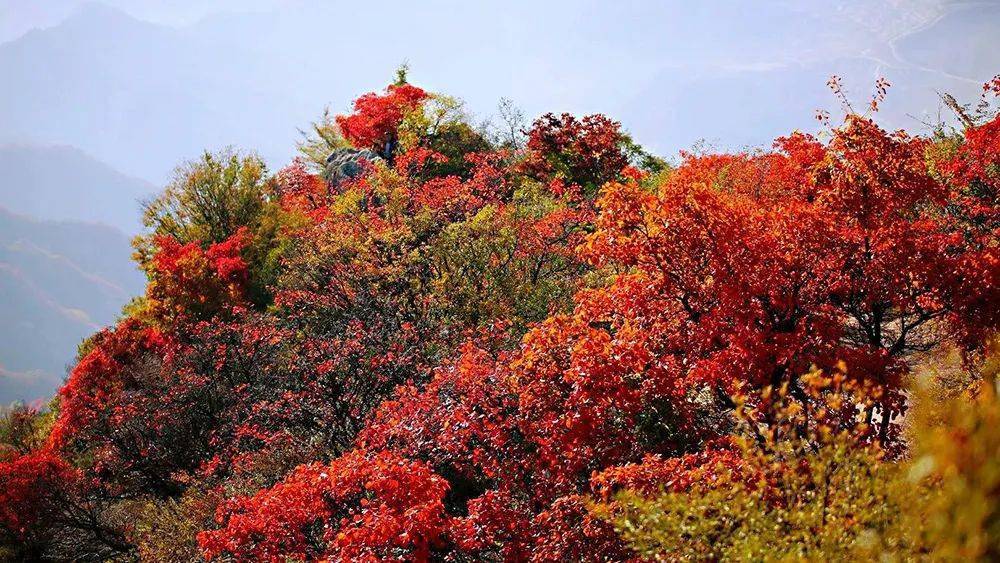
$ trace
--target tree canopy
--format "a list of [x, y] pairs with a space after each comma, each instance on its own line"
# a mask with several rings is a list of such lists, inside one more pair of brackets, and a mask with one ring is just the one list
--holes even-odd
[[709, 559], [846, 559], [887, 552], [900, 558], [991, 559], [1000, 554], [996, 372], [1000, 299], [1000, 117], [985, 112], [959, 130], [921, 136], [883, 130], [872, 114], [849, 113], [818, 136], [793, 131], [764, 151], [685, 153], [672, 165], [644, 151], [617, 122], [603, 115], [548, 114], [500, 136], [471, 122], [458, 100], [410, 85], [405, 71], [383, 91], [361, 95], [348, 115], [325, 116], [301, 145], [303, 156], [272, 174], [254, 154], [227, 149], [182, 165], [164, 193], [147, 203], [136, 257], [149, 278], [146, 294], [128, 307], [118, 323], [86, 340], [65, 385], [48, 409], [13, 409], [0, 425], [0, 554], [14, 558], [177, 561], [579, 561]]

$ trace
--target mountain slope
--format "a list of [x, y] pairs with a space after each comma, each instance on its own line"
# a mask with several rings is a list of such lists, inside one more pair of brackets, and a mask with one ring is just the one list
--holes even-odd
[[[296, 133], [295, 123], [307, 124], [308, 118], [285, 123], [295, 94], [281, 93], [288, 85], [278, 78], [273, 59], [266, 66], [247, 50], [253, 37], [242, 37], [240, 42], [218, 45], [212, 30], [180, 30], [139, 21], [120, 11], [92, 3], [56, 27], [33, 31], [16, 40], [0, 46], [0, 76], [18, 87], [0, 89], [0, 139], [65, 144], [79, 147], [124, 173], [160, 182], [167, 180], [173, 167], [183, 159], [196, 157], [202, 150], [220, 148], [230, 144], [259, 149], [266, 154], [286, 161]], [[311, 106], [308, 117], [317, 116], [323, 105]]]
[[15, 400], [31, 400], [51, 395], [61, 381], [65, 368], [72, 360], [79, 342], [94, 331], [113, 322], [121, 308], [129, 299], [142, 291], [143, 277], [130, 262], [129, 239], [119, 231], [106, 226], [81, 223], [40, 221], [14, 214], [0, 208], [0, 307], [5, 321], [0, 327], [0, 404]]
[[136, 233], [139, 228], [140, 209], [139, 200], [155, 192], [155, 187], [148, 182], [127, 176], [92, 158], [76, 148], [65, 146], [44, 146], [9, 145], [0, 147], [0, 205], [12, 211], [45, 220], [73, 220], [102, 223], [115, 227], [127, 233]]

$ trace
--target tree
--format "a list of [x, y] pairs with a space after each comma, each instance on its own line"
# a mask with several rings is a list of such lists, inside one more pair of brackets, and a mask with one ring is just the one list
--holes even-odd
[[4, 484], [0, 497], [0, 555], [13, 560], [68, 560], [84, 552], [102, 560], [131, 554], [132, 547], [116, 524], [109, 520], [103, 509], [104, 501], [92, 499], [78, 471], [51, 449], [41, 448], [28, 453], [0, 460], [0, 477]]
[[3, 545], [20, 545], [19, 555], [25, 558], [40, 557], [54, 529], [50, 520], [56, 516], [59, 510], [56, 498], [60, 490], [73, 482], [75, 477], [71, 468], [61, 459], [47, 452], [16, 455], [11, 459], [0, 462], [0, 476], [5, 484], [0, 500], [0, 535]]
[[399, 141], [398, 128], [408, 112], [413, 110], [427, 98], [427, 92], [417, 87], [404, 83], [397, 85], [391, 85], [387, 87], [384, 94], [368, 93], [354, 101], [354, 113], [344, 116], [338, 116], [336, 120], [343, 134], [356, 148], [372, 150], [387, 161], [392, 162], [396, 154]]
[[153, 240], [156, 250], [146, 268], [149, 281], [146, 298], [149, 310], [154, 318], [170, 323], [205, 320], [230, 308], [249, 304], [248, 290], [249, 274], [247, 262], [243, 256], [250, 242], [246, 229], [242, 227], [230, 238], [218, 243], [214, 243], [203, 249], [196, 241], [181, 245], [170, 236], [158, 236]]
[[328, 156], [334, 151], [345, 147], [348, 143], [341, 133], [340, 128], [336, 121], [334, 116], [330, 114], [329, 108], [325, 108], [323, 113], [319, 120], [311, 124], [309, 132], [300, 130], [302, 138], [298, 143], [297, 147], [307, 165], [315, 172], [321, 172], [325, 170]]
[[[402, 74], [396, 84], [358, 98], [351, 113], [326, 120], [308, 150], [328, 168], [323, 174], [298, 159], [271, 178], [257, 158], [229, 151], [191, 163], [147, 210], [151, 233], [137, 243], [150, 286], [117, 325], [87, 340], [50, 416], [19, 410], [0, 423], [0, 471], [14, 484], [0, 522], [8, 547], [20, 542], [36, 557], [64, 558], [75, 541], [83, 558], [199, 556], [219, 560], [624, 560], [642, 557], [863, 557], [875, 548], [898, 554], [987, 557], [992, 553], [989, 413], [992, 372], [980, 362], [1000, 324], [996, 121], [973, 124], [960, 134], [927, 138], [882, 130], [871, 117], [851, 114], [821, 138], [799, 133], [778, 139], [769, 151], [685, 154], [675, 168], [649, 156], [605, 116], [543, 115], [526, 134], [497, 143], [470, 123], [459, 101], [410, 86]], [[953, 350], [952, 387], [979, 378], [975, 408], [967, 417], [944, 413], [955, 433], [931, 431], [915, 442], [904, 441], [899, 416], [913, 404], [914, 366], [943, 350]], [[924, 495], [937, 482], [948, 486], [943, 496]]]
[[172, 237], [182, 244], [193, 242], [220, 243], [233, 236], [242, 226], [254, 230], [265, 207], [269, 181], [266, 166], [260, 158], [252, 154], [242, 154], [230, 148], [215, 154], [206, 152], [197, 160], [187, 162], [178, 168], [174, 178], [161, 195], [144, 204], [143, 224], [157, 235]]
[[[878, 449], [866, 444], [864, 421], [855, 405], [867, 399], [842, 373], [828, 376], [815, 372], [805, 375], [811, 402], [802, 403], [782, 392], [773, 404], [775, 424], [762, 443], [746, 436], [714, 459], [703, 454], [682, 458], [664, 468], [647, 463], [633, 469], [640, 478], [619, 480], [627, 489], [605, 497], [595, 512], [613, 523], [617, 531], [640, 556], [653, 560], [694, 559], [848, 559], [859, 557], [865, 538], [881, 536], [894, 528], [909, 507], [893, 485], [904, 480], [902, 469], [885, 461]], [[825, 412], [839, 412], [841, 402], [847, 402], [854, 415], [852, 426], [845, 428], [840, 417], [826, 418]], [[744, 423], [756, 424], [753, 418], [741, 412]], [[893, 552], [899, 554], [908, 545], [895, 545]], [[659, 474], [650, 479], [650, 464]]]
[[[148, 274], [155, 275], [157, 264], [151, 264], [160, 249], [176, 247], [193, 250], [193, 245], [209, 248], [213, 245], [233, 244], [236, 239], [249, 243], [242, 253], [248, 264], [247, 297], [258, 307], [266, 307], [271, 298], [268, 288], [276, 279], [288, 228], [294, 226], [295, 221], [270, 201], [276, 190], [274, 179], [269, 176], [265, 164], [258, 156], [227, 149], [215, 154], [206, 152], [200, 159], [188, 162], [177, 169], [175, 178], [162, 194], [144, 204], [144, 223], [152, 232], [135, 240], [138, 261]], [[166, 253], [159, 252], [161, 260]]]
[[557, 178], [561, 179], [567, 183], [580, 186], [587, 195], [593, 197], [602, 185], [617, 178], [629, 162], [625, 150], [632, 142], [620, 131], [620, 124], [600, 114], [586, 116], [579, 119], [567, 113], [558, 116], [549, 113], [536, 120], [527, 134], [527, 157], [521, 167], [526, 174], [544, 182]]

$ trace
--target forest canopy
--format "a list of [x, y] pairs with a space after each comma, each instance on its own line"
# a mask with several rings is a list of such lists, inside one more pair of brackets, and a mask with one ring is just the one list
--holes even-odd
[[762, 150], [689, 152], [673, 164], [644, 150], [609, 116], [548, 113], [526, 123], [508, 103], [494, 126], [476, 125], [459, 100], [409, 84], [405, 70], [385, 90], [362, 94], [346, 115], [325, 115], [302, 140], [299, 158], [274, 172], [254, 153], [227, 149], [184, 164], [162, 194], [146, 203], [135, 257], [148, 279], [145, 294], [127, 306], [117, 324], [85, 340], [66, 383], [47, 407], [14, 407], [0, 423], [0, 556], [13, 560], [154, 561], [554, 561], [857, 559], [994, 560], [1000, 556], [1000, 339], [1000, 119], [996, 111], [1000, 77], [985, 86], [979, 105], [956, 108], [963, 126], [920, 135], [882, 129], [876, 116], [889, 84], [879, 81], [869, 107], [824, 120], [821, 134], [790, 133]]

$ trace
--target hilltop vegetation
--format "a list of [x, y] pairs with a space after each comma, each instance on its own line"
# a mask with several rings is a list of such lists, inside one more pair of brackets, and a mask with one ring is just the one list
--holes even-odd
[[[546, 114], [527, 124], [508, 106], [494, 127], [475, 127], [457, 100], [408, 84], [404, 68], [393, 85], [355, 100], [352, 114], [324, 117], [301, 144], [301, 157], [273, 175], [252, 152], [209, 153], [179, 168], [175, 180], [144, 209], [149, 235], [136, 240], [137, 258], [148, 279], [145, 295], [128, 306], [118, 324], [87, 339], [65, 385], [47, 409], [17, 408], [0, 424], [0, 538], [10, 559], [192, 561], [574, 561], [714, 559], [991, 559], [1000, 555], [1000, 411], [996, 391], [1000, 313], [1000, 122], [994, 107], [1000, 78], [986, 86], [981, 105], [962, 111], [968, 127], [924, 137], [880, 129], [871, 112], [848, 111], [819, 137], [793, 132], [762, 152], [684, 154], [676, 166], [647, 153], [609, 117]], [[887, 86], [880, 81], [869, 110], [876, 110]]]

